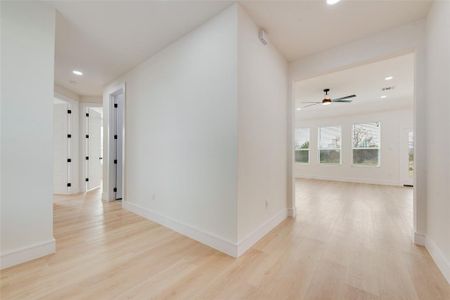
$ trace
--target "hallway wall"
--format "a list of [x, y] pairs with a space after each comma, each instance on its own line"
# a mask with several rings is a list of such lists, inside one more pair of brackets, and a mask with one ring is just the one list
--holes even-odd
[[126, 82], [125, 117], [125, 181], [124, 207], [145, 215], [149, 218], [180, 231], [229, 253], [236, 239], [237, 225], [236, 191], [237, 157], [237, 83], [235, 74], [237, 61], [236, 50], [237, 18], [234, 7], [226, 10], [167, 47], [107, 87], [104, 94], [104, 118], [107, 125], [110, 114], [110, 101], [109, 94], [119, 82]]
[[238, 251], [242, 252], [246, 250], [245, 244], [251, 246], [257, 237], [263, 237], [264, 229], [268, 231], [287, 217], [287, 87], [288, 67], [287, 62], [270, 41], [264, 46], [258, 38], [259, 28], [242, 7], [238, 6], [238, 58], [237, 71], [238, 93], [238, 172], [237, 176], [238, 184], [237, 196], [238, 208], [238, 229], [237, 240], [241, 246]]
[[427, 143], [428, 147], [427, 158], [427, 224], [426, 243], [427, 247], [449, 283], [450, 283], [450, 149], [450, 103], [448, 93], [450, 62], [450, 2], [440, 1], [434, 2], [427, 19], [426, 57], [427, 61], [426, 77], [427, 121]]
[[55, 13], [54, 9], [41, 2], [23, 2], [1, 1], [1, 8], [1, 102], [1, 240], [0, 247], [2, 268], [55, 252], [55, 243], [53, 237], [52, 199], [53, 189], [53, 96], [54, 74]]
[[286, 199], [287, 179], [286, 169], [287, 157], [286, 131], [287, 99], [287, 63], [272, 45], [263, 46], [258, 37], [258, 28], [239, 5], [234, 4], [198, 28], [172, 44], [107, 87], [104, 94], [104, 105], [105, 117], [110, 113], [110, 95], [120, 84], [125, 84], [125, 186], [124, 207], [233, 256], [239, 256], [263, 236], [287, 217]]

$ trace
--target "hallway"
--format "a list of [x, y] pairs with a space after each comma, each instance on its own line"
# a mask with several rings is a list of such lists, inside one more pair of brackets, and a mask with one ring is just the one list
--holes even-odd
[[74, 196], [57, 196], [54, 205], [54, 226], [57, 249], [56, 254], [1, 271], [1, 299], [234, 299], [450, 299], [450, 288], [425, 249], [411, 243], [411, 212], [412, 190], [405, 188], [308, 180], [298, 180], [297, 185], [298, 216], [296, 220], [288, 219], [260, 241], [242, 257], [235, 259], [122, 209], [121, 202], [103, 203], [100, 190]]

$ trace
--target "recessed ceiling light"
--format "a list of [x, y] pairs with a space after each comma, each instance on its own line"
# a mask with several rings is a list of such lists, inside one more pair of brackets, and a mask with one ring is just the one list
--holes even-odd
[[332, 5], [336, 4], [342, 0], [328, 0], [326, 1], [328, 5]]
[[82, 76], [83, 74], [81, 71], [77, 70], [73, 70], [72, 73], [78, 76]]
[[393, 79], [393, 76], [389, 76], [385, 77], [385, 80], [388, 81]]
[[302, 110], [302, 108], [298, 107], [300, 108], [295, 109], [298, 111]]
[[384, 99], [388, 96], [384, 95], [383, 95], [379, 98]]

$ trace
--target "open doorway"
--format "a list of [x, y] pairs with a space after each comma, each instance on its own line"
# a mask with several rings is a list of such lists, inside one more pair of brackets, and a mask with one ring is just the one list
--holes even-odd
[[293, 173], [295, 180], [295, 206], [303, 221], [322, 222], [325, 228], [348, 228], [347, 235], [357, 228], [362, 235], [357, 238], [372, 235], [374, 231], [385, 232], [385, 236], [378, 238], [394, 238], [397, 243], [413, 240], [414, 216], [414, 119], [414, 54], [408, 54], [319, 76], [294, 83], [293, 90], [295, 102], [295, 132]]

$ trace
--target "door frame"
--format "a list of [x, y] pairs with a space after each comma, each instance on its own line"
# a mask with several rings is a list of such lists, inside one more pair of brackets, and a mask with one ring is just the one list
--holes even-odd
[[[359, 57], [353, 58], [341, 65], [337, 66], [333, 60], [325, 62], [317, 60], [310, 64], [315, 66], [311, 67], [304, 72], [299, 71], [297, 66], [292, 67], [288, 84], [289, 84], [288, 106], [291, 110], [288, 114], [288, 193], [287, 206], [290, 215], [294, 217], [301, 212], [297, 211], [296, 203], [294, 145], [295, 138], [296, 114], [295, 106], [296, 102], [294, 89], [296, 82], [333, 72], [346, 69], [365, 64], [378, 61], [392, 57], [408, 54], [414, 54], [414, 67], [413, 121], [414, 147], [414, 153], [415, 157], [414, 162], [413, 191], [413, 228], [412, 239], [415, 244], [424, 245], [424, 229], [426, 218], [425, 212], [424, 180], [423, 170], [424, 166], [423, 158], [425, 151], [425, 146], [420, 143], [424, 137], [423, 113], [422, 109], [425, 103], [423, 96], [424, 86], [424, 50], [420, 36], [414, 45], [410, 47], [406, 46], [403, 50], [382, 49], [381, 53], [376, 54], [372, 53], [367, 57]], [[355, 55], [351, 53], [348, 55]]]
[[103, 128], [104, 132], [103, 137], [104, 141], [103, 146], [103, 188], [104, 186], [102, 197], [103, 201], [116, 201], [113, 189], [115, 184], [114, 180], [115, 176], [114, 171], [115, 171], [114, 160], [114, 130], [115, 126], [113, 117], [114, 111], [114, 97], [120, 94], [123, 94], [122, 117], [122, 130], [123, 134], [122, 141], [122, 204], [126, 198], [126, 139], [126, 95], [125, 82], [124, 82], [107, 89], [103, 96]]
[[[399, 151], [400, 157], [399, 168], [399, 175], [400, 181], [403, 186], [414, 186], [415, 171], [414, 169], [413, 174], [414, 175], [410, 176], [408, 171], [409, 163], [409, 133], [412, 132], [413, 134], [413, 144], [414, 142], [414, 131], [412, 127], [404, 127], [400, 129], [400, 134], [399, 132], [400, 140]], [[415, 149], [413, 148], [414, 155], [413, 164], [414, 166], [415, 156]]]

